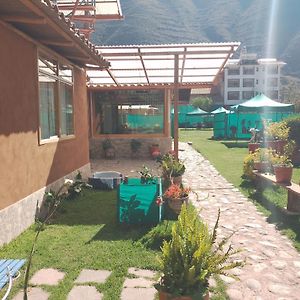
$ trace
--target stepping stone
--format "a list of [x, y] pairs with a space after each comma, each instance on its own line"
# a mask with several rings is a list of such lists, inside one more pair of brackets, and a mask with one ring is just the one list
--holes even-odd
[[[33, 287], [28, 289], [28, 299], [31, 300], [48, 300], [49, 298], [49, 293], [48, 293], [42, 289], [37, 287]], [[25, 292], [21, 291], [12, 299], [15, 300], [23, 300], [24, 294], [24, 293]]]
[[33, 276], [30, 281], [30, 284], [35, 285], [49, 285], [54, 286], [59, 284], [59, 280], [60, 281], [64, 278], [65, 274], [65, 273], [58, 270], [56, 269], [50, 268], [48, 269], [42, 269], [36, 272]]
[[247, 280], [246, 283], [247, 287], [256, 292], [259, 292], [261, 290], [262, 286], [259, 281], [256, 280], [252, 278], [251, 278]]
[[68, 295], [67, 300], [77, 300], [81, 299], [88, 300], [101, 300], [103, 296], [102, 294], [98, 292], [96, 288], [93, 286], [74, 286]]
[[154, 288], [124, 288], [122, 291], [120, 299], [123, 300], [139, 300], [143, 299], [148, 300], [154, 300], [156, 292], [156, 289]]
[[123, 286], [123, 287], [128, 288], [149, 288], [153, 286], [153, 281], [148, 279], [142, 278], [126, 278], [124, 283]]
[[129, 274], [134, 275], [138, 277], [150, 278], [154, 278], [154, 277], [156, 273], [154, 271], [143, 269], [133, 268], [129, 268], [128, 271]]
[[281, 284], [270, 284], [268, 288], [270, 292], [275, 293], [273, 294], [284, 296], [290, 294], [290, 290], [288, 286]]
[[112, 272], [111, 271], [103, 270], [95, 270], [83, 269], [75, 281], [75, 283], [87, 283], [91, 282], [100, 283], [104, 283], [109, 276], [110, 276]]
[[238, 290], [234, 289], [230, 288], [232, 289], [229, 289], [225, 292], [227, 292], [227, 296], [228, 295], [230, 300], [244, 300], [243, 294]]

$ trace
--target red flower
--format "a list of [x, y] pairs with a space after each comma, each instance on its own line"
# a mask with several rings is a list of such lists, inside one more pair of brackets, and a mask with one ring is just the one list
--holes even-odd
[[179, 185], [173, 184], [165, 191], [164, 196], [165, 198], [172, 199], [179, 199], [188, 196], [191, 190], [189, 187], [183, 187], [183, 185]]

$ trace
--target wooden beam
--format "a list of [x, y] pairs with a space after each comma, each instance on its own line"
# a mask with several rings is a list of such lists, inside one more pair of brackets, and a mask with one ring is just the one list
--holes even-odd
[[42, 17], [39, 17], [31, 15], [27, 15], [23, 14], [25, 15], [0, 15], [0, 19], [1, 19], [7, 22], [19, 23], [28, 24], [38, 24], [36, 25], [46, 24], [46, 19]]
[[180, 55], [176, 54], [174, 56], [174, 146], [175, 156], [178, 160], [178, 156], [179, 146], [178, 148], [179, 143], [178, 138], [179, 138], [178, 131], [178, 112], [179, 92], [179, 85], [178, 87], [179, 79], [179, 56]]
[[116, 14], [96, 14], [95, 16], [97, 20], [120, 20], [124, 18], [122, 15]]
[[143, 58], [141, 54], [140, 48], [138, 48], [138, 51], [140, 59], [142, 64], [146, 79], [147, 79], [148, 84], [150, 84], [150, 83], [146, 69], [144, 63]]
[[76, 1], [72, 10], [70, 18], [71, 22], [73, 20], [76, 9], [79, 3], [79, 0], [76, 0]]
[[[122, 57], [111, 57], [106, 55], [106, 53], [101, 53], [104, 58], [110, 61], [139, 61], [138, 54], [135, 54], [136, 57], [130, 57], [125, 59]], [[214, 57], [207, 57], [203, 58], [199, 57], [191, 57], [187, 59], [189, 60], [216, 60], [225, 59], [226, 57], [224, 52], [224, 56]], [[154, 61], [152, 60], [159, 61], [167, 61], [171, 60], [172, 61], [174, 60], [173, 56], [174, 54], [168, 56], [170, 57], [164, 58], [156, 58], [150, 57], [152, 58], [144, 57], [143, 56], [143, 60], [146, 61]], [[127, 57], [127, 55], [125, 54], [121, 55]]]
[[[81, 11], [94, 11], [97, 9], [94, 6], [90, 5], [84, 5], [80, 4], [82, 5], [78, 5], [76, 9], [78, 12], [78, 10]], [[59, 7], [59, 10], [71, 10], [72, 12], [74, 5], [60, 5], [58, 2], [57, 6]]]
[[69, 41], [63, 41], [51, 40], [47, 40], [39, 39], [40, 43], [45, 44], [51, 46], [55, 46], [70, 47], [74, 47], [74, 46], [73, 42]]

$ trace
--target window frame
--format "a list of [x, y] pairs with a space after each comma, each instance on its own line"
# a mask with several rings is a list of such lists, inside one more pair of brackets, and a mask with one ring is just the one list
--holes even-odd
[[[227, 100], [230, 101], [239, 101], [240, 99], [240, 91], [228, 91], [227, 94]], [[238, 95], [237, 99], [232, 99], [230, 96], [229, 98], [229, 93], [237, 93]]]
[[[161, 88], [158, 90], [162, 90], [164, 94], [163, 101], [164, 108], [163, 117], [163, 129], [161, 133], [134, 133], [136, 134], [128, 133], [115, 133], [100, 134], [96, 132], [95, 127], [95, 123], [96, 99], [94, 98], [94, 94], [90, 97], [91, 119], [91, 134], [92, 138], [96, 138], [96, 139], [100, 138], [123, 139], [133, 138], [131, 139], [138, 138], [156, 138], [165, 137], [169, 136], [168, 129], [169, 131], [168, 120], [168, 113], [169, 109], [167, 107], [168, 102], [167, 99], [167, 93], [166, 89], [161, 89]], [[136, 90], [131, 88], [130, 88], [128, 89], [123, 89], [126, 90]], [[102, 91], [106, 91], [105, 89]]]
[[[37, 64], [38, 96], [38, 128], [39, 126], [38, 135], [38, 141], [39, 145], [41, 145], [61, 141], [73, 139], [76, 137], [75, 132], [75, 112], [74, 93], [75, 95], [74, 86], [74, 66], [68, 61], [62, 57], [50, 53], [44, 50], [37, 50]], [[55, 116], [55, 135], [48, 138], [42, 138], [41, 118], [40, 109], [40, 105], [41, 101], [40, 96], [40, 82], [39, 78], [40, 74], [47, 76], [55, 80], [54, 94]], [[61, 83], [71, 86], [72, 96], [72, 112], [73, 134], [61, 134], [61, 98], [60, 94], [61, 88]], [[48, 59], [55, 61], [57, 70], [56, 69], [56, 74], [50, 74], [46, 72], [41, 71], [39, 65], [39, 61], [41, 58]], [[67, 66], [72, 72], [72, 81], [65, 80], [60, 74], [60, 69], [61, 65]]]

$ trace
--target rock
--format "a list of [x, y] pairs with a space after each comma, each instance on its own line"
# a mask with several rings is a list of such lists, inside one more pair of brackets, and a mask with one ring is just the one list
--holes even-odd
[[246, 280], [246, 283], [247, 287], [256, 292], [260, 291], [262, 287], [259, 281], [258, 281], [254, 279], [250, 278], [251, 279]]
[[270, 292], [274, 293], [273, 294], [285, 296], [285, 295], [289, 295], [290, 294], [290, 290], [289, 287], [286, 286], [282, 284], [270, 284], [268, 288]]

